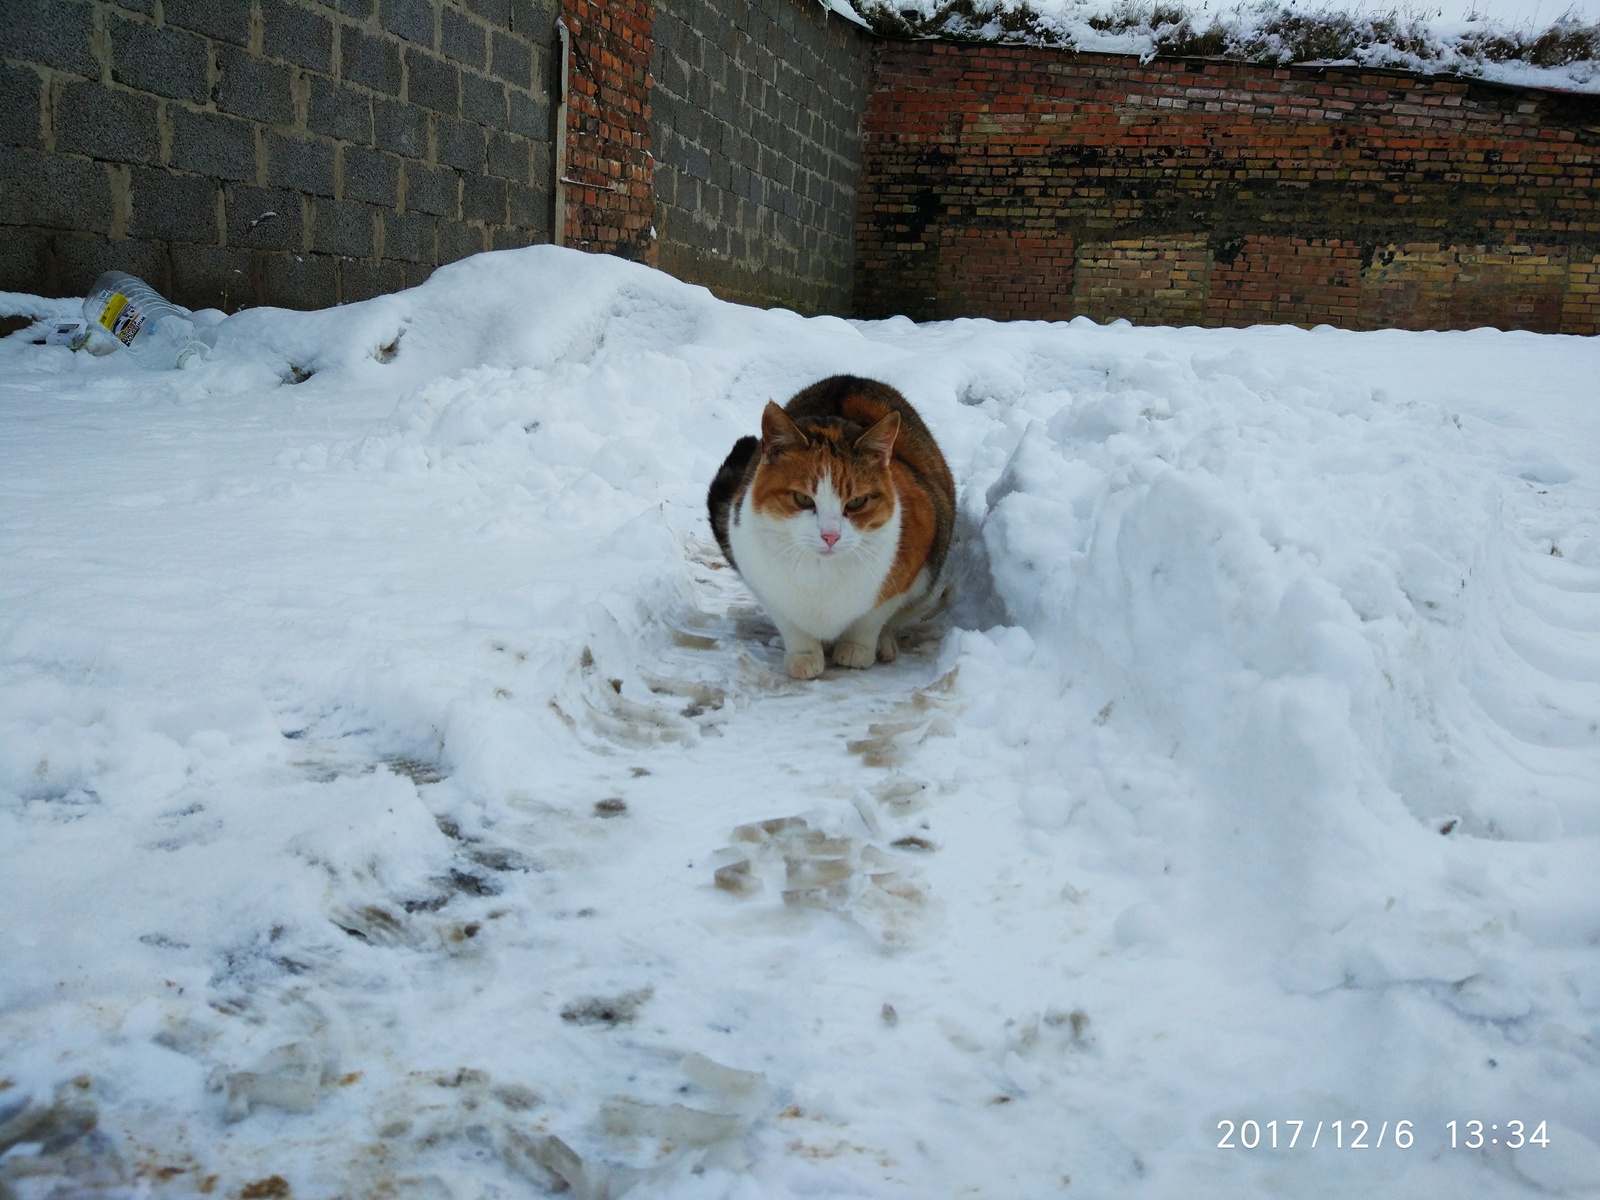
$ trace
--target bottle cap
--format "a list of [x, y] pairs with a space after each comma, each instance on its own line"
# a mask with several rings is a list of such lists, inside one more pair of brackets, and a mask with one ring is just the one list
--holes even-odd
[[177, 369], [184, 370], [200, 367], [207, 359], [210, 348], [200, 341], [189, 341], [179, 353], [175, 365]]

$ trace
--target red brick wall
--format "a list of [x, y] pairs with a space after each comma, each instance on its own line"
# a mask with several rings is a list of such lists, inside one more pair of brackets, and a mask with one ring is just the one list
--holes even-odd
[[654, 188], [649, 127], [654, 0], [561, 0], [560, 17], [570, 33], [565, 154], [558, 193], [563, 199], [562, 244], [653, 263], [656, 245], [651, 232]]
[[879, 47], [864, 128], [864, 168], [858, 203], [856, 300], [858, 316], [1126, 317], [1143, 322], [1218, 325], [1283, 322], [1364, 328], [1497, 326], [1578, 333], [1600, 333], [1599, 98], [1356, 69], [1271, 67], [1210, 61], [1156, 61], [1017, 47], [888, 41]]

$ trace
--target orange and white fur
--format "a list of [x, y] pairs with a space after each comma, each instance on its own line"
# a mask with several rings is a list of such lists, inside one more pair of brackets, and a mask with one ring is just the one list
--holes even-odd
[[900, 393], [886, 384], [850, 376], [833, 376], [801, 391], [782, 408], [769, 401], [762, 415], [762, 438], [742, 437], [724, 461], [707, 495], [711, 522], [721, 548], [776, 624], [784, 642], [786, 671], [793, 677], [810, 680], [822, 674], [827, 646], [838, 667], [861, 668], [897, 657], [895, 627], [934, 591], [949, 546], [955, 508], [954, 482], [940, 451], [920, 417]]

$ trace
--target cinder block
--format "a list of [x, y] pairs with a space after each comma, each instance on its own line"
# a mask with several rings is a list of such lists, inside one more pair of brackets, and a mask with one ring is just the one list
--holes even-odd
[[174, 167], [233, 181], [253, 182], [256, 177], [255, 130], [248, 122], [224, 116], [173, 107], [168, 111], [173, 131], [170, 161]]
[[248, 4], [215, 0], [164, 0], [163, 12], [165, 23], [242, 47], [248, 45], [250, 28], [251, 12]]
[[426, 213], [403, 213], [386, 212], [381, 215], [383, 229], [382, 258], [408, 263], [436, 263], [435, 239], [437, 219]]
[[377, 147], [411, 158], [426, 158], [428, 150], [428, 117], [426, 111], [400, 102], [378, 99], [373, 100], [374, 143]]
[[332, 197], [335, 191], [334, 178], [335, 147], [332, 143], [318, 139], [285, 135], [267, 129], [262, 135], [267, 158], [266, 178], [268, 185], [287, 188], [314, 195]]
[[505, 180], [486, 175], [467, 175], [464, 179], [462, 212], [465, 219], [482, 221], [490, 225], [505, 225], [508, 219], [507, 195], [508, 186]]
[[110, 229], [112, 214], [111, 188], [106, 165], [26, 149], [0, 149], [0, 224], [31, 225], [57, 229]]
[[106, 23], [110, 39], [112, 77], [115, 81], [146, 92], [203, 105], [208, 98], [208, 50], [205, 40], [181, 30], [154, 26], [110, 15]]
[[154, 163], [160, 156], [160, 142], [157, 121], [158, 102], [155, 98], [118, 90], [108, 89], [97, 83], [65, 84], [60, 91], [55, 113], [56, 148], [59, 152], [123, 163]]
[[321, 14], [280, 0], [260, 0], [262, 22], [262, 49], [267, 56], [326, 73], [332, 71], [333, 22]]
[[374, 265], [370, 263], [345, 259], [338, 263], [341, 303], [351, 303], [398, 291], [405, 286], [404, 270], [400, 264], [389, 262]]
[[352, 82], [389, 96], [399, 96], [402, 82], [400, 49], [397, 43], [387, 38], [373, 35], [346, 25], [341, 32], [340, 46], [341, 74], [344, 82]]
[[134, 238], [179, 240], [220, 245], [221, 237], [217, 208], [219, 185], [214, 179], [158, 169], [134, 168], [130, 174], [131, 213], [128, 233]]
[[437, 158], [440, 163], [458, 168], [469, 173], [482, 173], [486, 162], [485, 132], [482, 127], [473, 123], [447, 117], [439, 117], [436, 122], [436, 138]]
[[460, 112], [460, 71], [457, 66], [426, 51], [409, 46], [405, 52], [407, 83], [406, 97], [411, 103], [419, 104], [438, 112], [454, 116]]
[[59, 294], [50, 278], [50, 255], [47, 236], [38, 230], [0, 225], [0, 290], [50, 296]]
[[492, 50], [489, 74], [519, 87], [528, 88], [532, 86], [532, 53], [527, 41], [512, 34], [495, 33], [492, 37]]
[[100, 66], [93, 53], [93, 10], [84, 0], [7, 0], [3, 21], [4, 57], [37, 63], [93, 79], [100, 76]]
[[441, 223], [439, 230], [439, 259], [442, 264], [456, 261], [486, 250], [486, 231], [479, 227], [465, 225], [458, 222], [450, 221]]
[[[488, 34], [485, 27], [452, 7], [441, 9], [440, 50], [448, 58], [479, 70], [485, 69], [488, 59]], [[496, 24], [503, 28], [507, 26], [507, 21], [497, 21]]]
[[307, 127], [312, 131], [338, 140], [370, 145], [373, 137], [370, 97], [314, 75], [310, 81]]
[[510, 0], [465, 0], [466, 7], [471, 11], [497, 27], [508, 29], [512, 26], [512, 6]]
[[528, 182], [531, 162], [528, 141], [515, 135], [490, 131], [487, 140], [487, 168], [489, 173], [514, 182]]
[[282, 188], [262, 188], [245, 185], [234, 185], [224, 189], [224, 216], [229, 247], [257, 250], [300, 250], [303, 243], [303, 201], [297, 193]]
[[291, 309], [308, 310], [332, 307], [338, 302], [338, 278], [334, 259], [324, 255], [285, 253], [257, 254], [256, 267], [262, 303]]
[[503, 129], [507, 127], [507, 98], [505, 84], [468, 72], [462, 75], [463, 95], [463, 117], [493, 129]]
[[177, 243], [170, 246], [168, 256], [171, 266], [171, 284], [170, 299], [191, 309], [214, 308], [230, 313], [259, 302], [253, 273], [251, 252], [215, 246]]
[[42, 146], [41, 109], [42, 80], [40, 74], [28, 67], [0, 65], [0, 146], [38, 148]]
[[376, 252], [376, 209], [370, 206], [354, 203], [319, 199], [315, 205], [312, 234], [312, 249], [318, 252], [363, 259], [372, 259]]
[[405, 202], [407, 210], [414, 210], [444, 217], [457, 217], [459, 210], [457, 173], [448, 168], [431, 168], [416, 162], [407, 162], [405, 166]]
[[112, 239], [96, 233], [59, 234], [54, 240], [56, 282], [61, 294], [69, 296], [84, 296], [100, 274], [113, 269], [126, 271], [147, 281], [159, 291], [168, 291], [165, 260], [162, 248], [152, 243], [130, 239]]
[[414, 43], [430, 48], [435, 44], [435, 21], [434, 4], [429, 0], [379, 0], [379, 19], [383, 28]]
[[536, 141], [546, 142], [550, 140], [552, 133], [552, 112], [544, 96], [512, 88], [508, 92], [510, 103], [510, 119], [508, 125], [509, 130]]
[[399, 160], [384, 152], [355, 147], [345, 147], [341, 150], [342, 168], [342, 199], [361, 201], [392, 208], [398, 201]]
[[293, 123], [295, 115], [290, 69], [280, 64], [267, 62], [240, 49], [228, 46], [217, 46], [216, 51], [219, 78], [214, 91], [214, 99], [220, 109], [261, 122], [281, 124]]

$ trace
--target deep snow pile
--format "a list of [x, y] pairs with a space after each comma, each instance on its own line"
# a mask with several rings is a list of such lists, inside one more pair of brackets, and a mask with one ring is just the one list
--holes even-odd
[[[546, 247], [471, 258], [409, 292], [321, 313], [249, 310], [221, 323], [211, 364], [180, 375], [6, 339], [0, 350], [0, 1179], [20, 1196], [138, 1195], [667, 1196], [1492, 1197], [1595, 1193], [1600, 1165], [1600, 340], [1519, 334], [1156, 330], [1091, 324], [850, 322], [738, 308], [644, 268]], [[700, 503], [716, 463], [771, 398], [842, 369], [888, 379], [919, 405], [957, 473], [963, 518], [951, 604], [894, 665], [789, 682], [774, 631], [717, 556]]]
[[937, 37], [1070, 47], [1080, 51], [1153, 56], [1216, 57], [1268, 63], [1352, 64], [1433, 74], [1462, 75], [1511, 85], [1600, 92], [1600, 6], [1593, 0], [1554, 4], [1538, 0], [1436, 0], [1432, 3], [1378, 4], [1331, 0], [1001, 0], [827, 0], [833, 9], [852, 3], [858, 19], [888, 37]]

